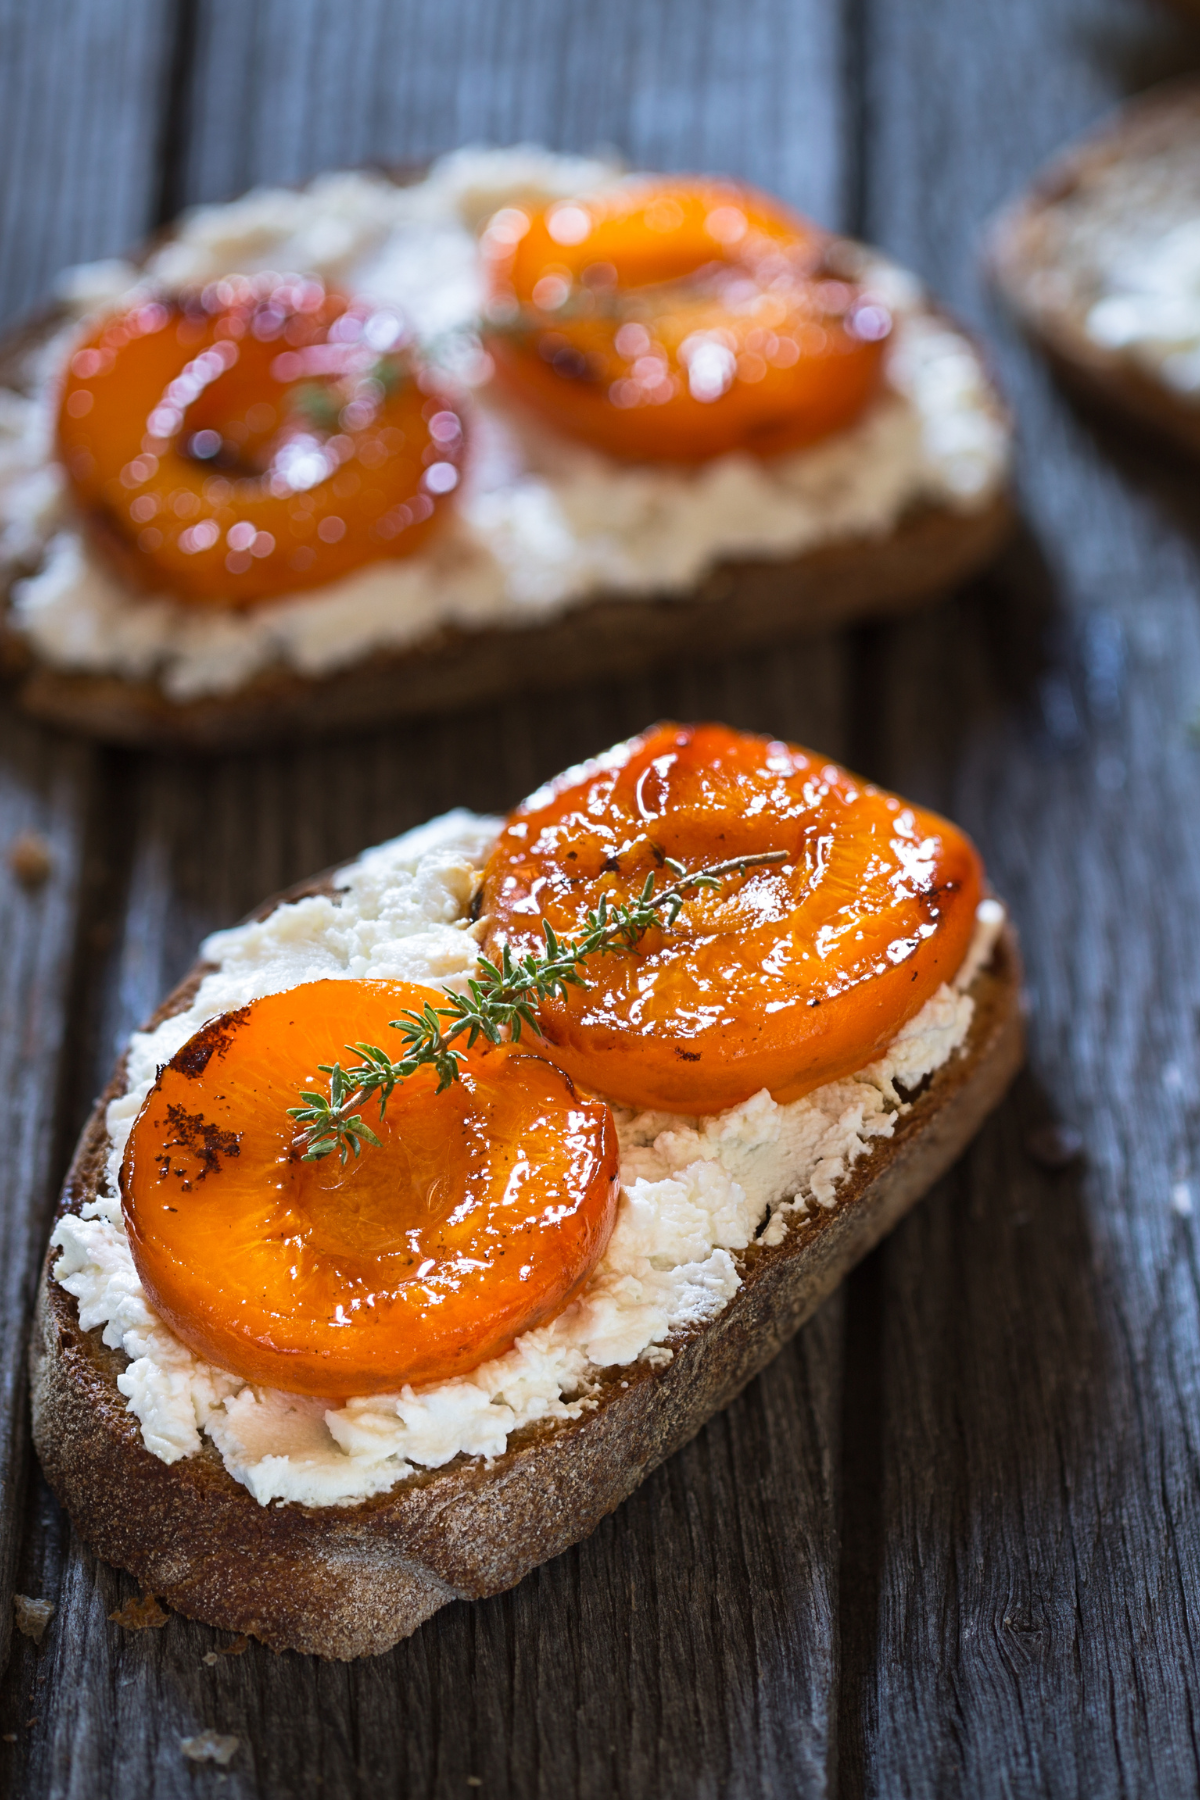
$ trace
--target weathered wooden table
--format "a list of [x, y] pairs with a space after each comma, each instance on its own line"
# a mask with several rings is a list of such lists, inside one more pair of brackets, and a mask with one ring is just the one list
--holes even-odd
[[[469, 0], [4, 0], [0, 7], [0, 295], [8, 318], [35, 304], [62, 263], [116, 252], [186, 203], [361, 160], [421, 158], [464, 141], [616, 144], [636, 165], [728, 169], [881, 243], [921, 271], [988, 338], [1020, 418], [1024, 537], [986, 581], [915, 621], [425, 725], [326, 748], [209, 762], [155, 761], [72, 743], [0, 715], [0, 841], [33, 826], [53, 844], [53, 875], [36, 893], [0, 873], [0, 1311], [3, 1515], [0, 1648], [8, 1642], [11, 1591], [52, 1598], [58, 1610], [42, 1650], [13, 1634], [0, 1706], [0, 1781], [29, 1796], [368, 1795], [1180, 1795], [1200, 1788], [1200, 1269], [1194, 1204], [1200, 1199], [1200, 752], [1188, 729], [1200, 701], [1200, 583], [1195, 472], [1118, 424], [1077, 412], [986, 300], [975, 265], [981, 222], [1048, 152], [1127, 92], [1200, 61], [1200, 34], [1146, 0]], [[23, 1365], [30, 1302], [53, 1196], [76, 1130], [124, 1035], [189, 963], [198, 937], [280, 886], [453, 803], [502, 808], [559, 767], [662, 715], [708, 715], [810, 741], [959, 818], [975, 833], [1024, 933], [1032, 1006], [1030, 1072], [957, 1170], [749, 1391], [586, 1542], [501, 1599], [447, 1609], [392, 1655], [347, 1667], [251, 1649], [206, 1665], [218, 1635], [175, 1616], [161, 1632], [125, 1633], [107, 1615], [134, 1587], [83, 1552], [42, 1484], [29, 1447]], [[1085, 1157], [1054, 1174], [1029, 1156], [1030, 1133], [1051, 1118], [1079, 1130]], [[210, 1726], [242, 1740], [227, 1774], [183, 1761], [178, 1740]]]

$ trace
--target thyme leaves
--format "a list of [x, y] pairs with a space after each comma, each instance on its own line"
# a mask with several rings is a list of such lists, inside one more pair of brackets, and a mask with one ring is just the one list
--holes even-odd
[[724, 879], [752, 868], [787, 863], [791, 853], [780, 850], [734, 858], [690, 873], [669, 857], [664, 862], [674, 878], [671, 885], [659, 892], [652, 872], [633, 901], [611, 903], [606, 893], [588, 914], [582, 932], [570, 938], [559, 937], [548, 920], [543, 921], [544, 947], [515, 958], [506, 944], [495, 961], [482, 956], [464, 994], [447, 993], [443, 1004], [428, 1003], [418, 1012], [407, 1010], [389, 1024], [400, 1034], [400, 1055], [394, 1059], [381, 1047], [363, 1041], [346, 1046], [359, 1060], [318, 1066], [328, 1078], [327, 1091], [301, 1090], [302, 1105], [286, 1109], [298, 1126], [296, 1141], [305, 1161], [318, 1161], [337, 1153], [343, 1165], [381, 1141], [362, 1115], [361, 1107], [377, 1098], [381, 1121], [394, 1088], [424, 1067], [434, 1070], [438, 1094], [457, 1080], [464, 1053], [460, 1040], [470, 1049], [481, 1038], [492, 1044], [520, 1041], [524, 1030], [540, 1035], [536, 1007], [587, 985], [585, 966], [589, 957], [631, 951], [648, 929], [672, 929], [690, 892], [719, 889]]

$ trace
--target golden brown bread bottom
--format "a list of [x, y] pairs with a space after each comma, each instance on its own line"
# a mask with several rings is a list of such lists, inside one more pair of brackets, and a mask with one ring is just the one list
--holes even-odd
[[1057, 262], [1055, 207], [1079, 197], [1094, 179], [1115, 164], [1135, 165], [1140, 158], [1183, 150], [1200, 159], [1200, 81], [1191, 76], [1164, 85], [1122, 108], [1096, 131], [1052, 161], [1027, 193], [999, 215], [989, 239], [988, 262], [998, 287], [1026, 331], [1039, 343], [1065, 381], [1086, 395], [1123, 410], [1170, 437], [1192, 455], [1200, 454], [1200, 408], [1129, 362], [1122, 354], [1099, 345], [1086, 333], [1082, 309], [1056, 294], [1053, 283]]
[[[1014, 934], [1006, 928], [990, 964], [974, 981], [975, 1014], [964, 1050], [935, 1073], [888, 1140], [877, 1140], [839, 1187], [837, 1207], [791, 1224], [781, 1245], [753, 1246], [739, 1257], [744, 1283], [715, 1321], [670, 1339], [674, 1359], [663, 1369], [636, 1364], [605, 1372], [593, 1408], [578, 1421], [527, 1428], [491, 1466], [467, 1458], [408, 1479], [388, 1493], [350, 1507], [261, 1506], [230, 1476], [207, 1438], [202, 1453], [168, 1466], [148, 1452], [115, 1381], [128, 1359], [80, 1328], [76, 1301], [44, 1269], [31, 1354], [34, 1438], [46, 1475], [84, 1539], [103, 1558], [131, 1572], [153, 1593], [186, 1615], [284, 1647], [344, 1660], [387, 1650], [450, 1599], [490, 1596], [514, 1585], [533, 1568], [586, 1536], [659, 1464], [741, 1391], [842, 1279], [951, 1165], [1007, 1088], [1023, 1057], [1019, 956]], [[84, 1131], [64, 1187], [61, 1211], [76, 1211], [97, 1192], [106, 1160], [105, 1104], [124, 1084], [120, 1068]], [[197, 969], [160, 1009], [156, 1021], [188, 1005], [202, 971]]]
[[[429, 715], [515, 693], [548, 692], [589, 680], [633, 674], [678, 657], [715, 659], [782, 638], [810, 635], [862, 618], [901, 614], [936, 600], [988, 563], [1012, 531], [1015, 514], [1003, 493], [975, 513], [934, 506], [918, 507], [885, 537], [843, 539], [786, 560], [742, 560], [719, 564], [689, 595], [598, 596], [539, 625], [471, 630], [447, 626], [405, 649], [374, 651], [344, 670], [313, 679], [281, 667], [265, 670], [232, 694], [176, 704], [155, 681], [62, 670], [38, 658], [8, 618], [0, 622], [0, 671], [14, 680], [17, 703], [28, 714], [68, 731], [134, 747], [219, 753], [279, 741], [363, 730], [399, 718]], [[0, 381], [19, 386], [24, 361], [63, 319], [50, 313], [0, 343]]]

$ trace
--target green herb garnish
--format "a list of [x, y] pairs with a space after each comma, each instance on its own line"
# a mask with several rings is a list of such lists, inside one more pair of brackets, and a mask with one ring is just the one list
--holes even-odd
[[329, 1078], [327, 1094], [301, 1090], [304, 1105], [287, 1109], [300, 1128], [295, 1143], [305, 1146], [303, 1160], [317, 1161], [337, 1152], [343, 1165], [366, 1144], [379, 1146], [380, 1140], [356, 1109], [377, 1094], [381, 1120], [394, 1087], [425, 1066], [437, 1071], [439, 1094], [457, 1079], [463, 1054], [453, 1043], [465, 1034], [468, 1049], [481, 1037], [494, 1044], [519, 1041], [524, 1027], [541, 1036], [534, 1008], [537, 1003], [566, 995], [568, 988], [587, 986], [583, 966], [588, 956], [632, 950], [643, 933], [655, 926], [669, 929], [675, 924], [688, 890], [717, 889], [724, 878], [754, 867], [787, 862], [790, 852], [774, 851], [738, 858], [690, 873], [669, 857], [663, 860], [676, 878], [672, 886], [656, 894], [654, 873], [648, 875], [640, 895], [630, 903], [610, 904], [606, 894], [588, 915], [584, 932], [571, 939], [559, 939], [548, 921], [543, 921], [544, 949], [515, 960], [506, 945], [498, 963], [482, 956], [478, 976], [468, 980], [466, 995], [447, 994], [445, 1004], [403, 1014], [389, 1024], [401, 1033], [402, 1055], [394, 1061], [378, 1046], [363, 1042], [345, 1046], [362, 1059], [351, 1064], [318, 1065]]
[[296, 385], [291, 392], [291, 403], [294, 410], [311, 430], [322, 433], [332, 434], [338, 427], [340, 412], [344, 403], [328, 385], [315, 381], [308, 381]]

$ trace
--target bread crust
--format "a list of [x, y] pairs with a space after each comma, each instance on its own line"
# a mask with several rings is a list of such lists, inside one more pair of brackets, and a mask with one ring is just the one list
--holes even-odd
[[1064, 380], [1086, 396], [1117, 407], [1168, 436], [1193, 456], [1200, 455], [1200, 406], [1188, 402], [1117, 352], [1096, 343], [1085, 330], [1083, 309], [1055, 293], [1053, 281], [1057, 261], [1055, 208], [1075, 198], [1112, 166], [1184, 147], [1200, 157], [1200, 80], [1191, 77], [1169, 82], [1119, 109], [1094, 132], [1053, 160], [1024, 195], [998, 215], [988, 239], [987, 263], [998, 288], [1026, 331], [1038, 342]]
[[[483, 1598], [513, 1586], [534, 1567], [585, 1537], [656, 1467], [742, 1390], [844, 1277], [950, 1166], [1006, 1090], [1022, 1059], [1021, 969], [1015, 935], [1006, 926], [991, 961], [972, 985], [976, 1011], [964, 1050], [936, 1072], [889, 1139], [876, 1141], [840, 1186], [838, 1206], [792, 1223], [779, 1246], [753, 1245], [738, 1257], [743, 1284], [716, 1320], [668, 1339], [674, 1357], [663, 1369], [637, 1363], [604, 1372], [593, 1407], [578, 1420], [529, 1427], [491, 1464], [463, 1457], [439, 1470], [418, 1473], [384, 1494], [350, 1507], [260, 1506], [228, 1473], [207, 1437], [199, 1454], [167, 1466], [148, 1451], [115, 1381], [128, 1359], [80, 1327], [77, 1302], [51, 1278], [52, 1251], [42, 1271], [31, 1354], [34, 1441], [47, 1477], [83, 1537], [100, 1556], [135, 1575], [146, 1589], [186, 1615], [271, 1644], [341, 1660], [385, 1651], [452, 1598]], [[98, 1193], [107, 1155], [106, 1104], [125, 1087], [121, 1065], [86, 1125], [65, 1183], [59, 1213], [76, 1211]], [[187, 1007], [204, 972], [200, 964], [155, 1014], [152, 1024]], [[280, 898], [328, 890], [327, 878]]]
[[[886, 537], [841, 539], [788, 559], [742, 559], [719, 562], [690, 594], [602, 594], [538, 625], [471, 630], [447, 625], [405, 649], [372, 651], [351, 667], [312, 679], [279, 666], [265, 670], [233, 693], [176, 704], [154, 681], [61, 670], [37, 658], [8, 616], [7, 595], [0, 625], [0, 672], [12, 677], [21, 710], [61, 729], [132, 747], [218, 753], [284, 740], [314, 738], [367, 729], [391, 720], [430, 715], [512, 694], [548, 692], [596, 678], [628, 676], [680, 655], [712, 659], [783, 638], [815, 634], [861, 618], [899, 615], [935, 601], [991, 561], [1013, 529], [1016, 513], [1003, 491], [978, 512], [926, 505], [911, 510]], [[19, 384], [24, 360], [62, 323], [63, 312], [50, 311], [0, 341], [0, 380]]]

